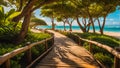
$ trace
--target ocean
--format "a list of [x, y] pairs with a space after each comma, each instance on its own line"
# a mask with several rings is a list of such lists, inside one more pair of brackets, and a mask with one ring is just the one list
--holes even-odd
[[[104, 31], [107, 32], [120, 32], [120, 25], [109, 25], [108, 27], [108, 25], [104, 27]], [[53, 27], [51, 26], [36, 26], [37, 29], [51, 29]], [[55, 29], [62, 30], [64, 30], [64, 26], [55, 26]], [[72, 26], [72, 30], [80, 30], [79, 26]], [[99, 26], [95, 26], [96, 31], [99, 31]], [[69, 30], [69, 26], [66, 26], [66, 29]], [[92, 30], [92, 27], [90, 27], [90, 30]]]

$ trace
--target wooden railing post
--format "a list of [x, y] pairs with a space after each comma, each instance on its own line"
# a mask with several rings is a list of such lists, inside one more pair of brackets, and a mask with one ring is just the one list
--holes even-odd
[[32, 57], [31, 50], [30, 48], [27, 52], [27, 62], [29, 65], [32, 61]]
[[89, 50], [92, 54], [92, 45], [89, 41]]
[[45, 38], [45, 50], [49, 49], [48, 48], [47, 40]]
[[[114, 68], [120, 68], [120, 59], [116, 57], [114, 59]], [[117, 47], [115, 48], [117, 52], [118, 51], [120, 54], [120, 47]]]
[[[27, 58], [27, 62], [29, 65], [32, 61], [32, 57], [31, 48], [26, 51]], [[29, 42], [28, 41], [26, 45], [29, 45], [31, 43]]]
[[81, 47], [81, 40], [79, 36], [78, 37], [78, 43]]
[[8, 59], [5, 63], [5, 68], [10, 68], [10, 59]]

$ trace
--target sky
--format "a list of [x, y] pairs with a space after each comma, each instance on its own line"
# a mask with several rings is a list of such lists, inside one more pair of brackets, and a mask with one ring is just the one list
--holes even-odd
[[[106, 21], [106, 25], [120, 25], [120, 10], [116, 10], [116, 11], [108, 15]], [[47, 17], [44, 17], [40, 16], [40, 9], [39, 9], [34, 12], [36, 17], [44, 20], [44, 22], [45, 20], [47, 24], [50, 25], [51, 25], [51, 19]], [[59, 25], [64, 25], [62, 24], [64, 23], [60, 22], [55, 21], [56, 24]], [[77, 26], [78, 24], [77, 25], [76, 21], [74, 21], [73, 25]], [[97, 23], [96, 24], [97, 26]]]

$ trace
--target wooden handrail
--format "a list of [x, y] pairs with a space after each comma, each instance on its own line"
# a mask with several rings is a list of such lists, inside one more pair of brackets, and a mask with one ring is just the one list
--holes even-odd
[[93, 44], [106, 50], [115, 56], [120, 59], [120, 52], [119, 52], [112, 48], [107, 45], [102, 44], [97, 42], [86, 39], [84, 39], [75, 34], [73, 35], [76, 36], [81, 40], [92, 44]]
[[5, 54], [2, 56], [0, 56], [0, 65], [6, 61], [7, 60], [17, 55], [18, 54], [23, 52], [26, 51], [34, 46], [36, 46], [36, 45], [44, 43], [44, 42], [49, 40], [53, 38], [52, 36], [51, 38], [49, 38], [45, 40], [44, 40], [34, 43], [31, 44], [17, 49]]
[[[81, 38], [79, 35], [75, 34], [72, 33], [72, 32], [69, 32], [69, 31], [64, 31], [67, 32], [68, 34], [71, 34], [70, 36], [74, 36], [75, 39], [77, 39], [77, 41], [74, 41], [78, 43], [78, 45], [81, 45], [81, 41], [88, 42], [89, 43], [89, 51], [92, 52], [92, 45], [91, 44], [93, 44], [106, 50], [106, 51], [110, 52], [112, 55], [114, 55], [114, 57], [115, 59], [114, 59], [114, 68], [120, 68], [120, 47], [117, 47], [116, 49], [109, 47], [108, 45], [105, 45], [95, 41], [89, 40], [88, 39], [83, 39], [83, 38]], [[57, 30], [58, 32], [59, 30]], [[64, 32], [63, 30], [62, 32]], [[81, 41], [80, 40], [81, 40]]]
[[[92, 45], [90, 44], [93, 44], [106, 50], [113, 55], [114, 55], [114, 68], [120, 68], [120, 47], [118, 47], [115, 49], [112, 48], [107, 45], [102, 44], [98, 42], [86, 39], [81, 38], [81, 37], [76, 34], [74, 34], [70, 33], [75, 36], [80, 40], [87, 42], [91, 45], [88, 46], [90, 47], [89, 51], [92, 52]], [[78, 45], [80, 42], [79, 40]]]
[[[36, 42], [25, 46], [14, 50], [1, 56], [0, 57], [0, 65], [4, 63], [5, 62], [6, 62], [15, 56], [23, 52], [25, 52], [32, 48], [33, 47], [39, 44], [46, 43], [48, 43], [45, 41], [54, 40], [54, 34], [51, 33], [47, 31], [46, 32], [52, 35], [52, 37], [45, 39], [41, 41]], [[7, 68], [11, 67], [9, 66], [7, 67], [5, 68]], [[52, 44], [53, 44], [53, 43], [52, 42]], [[45, 47], [46, 47], [46, 46], [45, 45]]]

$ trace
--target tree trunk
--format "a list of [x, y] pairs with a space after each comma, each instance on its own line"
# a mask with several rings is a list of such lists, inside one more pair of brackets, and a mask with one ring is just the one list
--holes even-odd
[[88, 20], [88, 24], [85, 26], [87, 27], [86, 32], [89, 32], [90, 28], [90, 22], [91, 24], [90, 20]]
[[64, 31], [66, 31], [66, 29], [65, 22], [63, 22], [64, 27]]
[[103, 33], [106, 20], [106, 16], [104, 16], [104, 18], [101, 30], [101, 34], [105, 34]]
[[27, 34], [30, 21], [31, 13], [32, 12], [30, 12], [26, 14], [24, 20], [22, 24], [22, 27], [16, 41], [17, 44], [21, 43], [24, 39]]
[[97, 18], [98, 23], [100, 31], [101, 35], [102, 33], [102, 31], [100, 30], [102, 30], [99, 18]]
[[54, 18], [51, 18], [52, 24], [52, 30], [55, 30]]
[[85, 30], [79, 21], [79, 18], [77, 16], [77, 22], [79, 26], [82, 31], [83, 32], [87, 32]]
[[23, 17], [28, 13], [26, 12], [29, 12], [30, 11], [37, 0], [29, 0], [29, 1], [25, 7], [24, 8], [20, 15], [17, 16], [12, 19], [13, 22], [15, 22], [17, 23], [13, 26], [16, 27], [18, 23], [21, 19]]
[[70, 30], [68, 31], [72, 31], [72, 24], [70, 22], [69, 27], [70, 25]]
[[95, 29], [93, 19], [89, 11], [89, 9], [90, 8], [86, 7], [87, 8], [86, 12], [87, 11], [89, 18], [90, 21], [92, 25], [93, 29], [93, 33], [95, 33]]
[[95, 28], [94, 23], [92, 17], [90, 17], [90, 19], [93, 29], [93, 33], [95, 33]]

